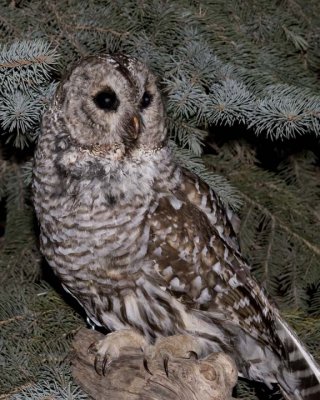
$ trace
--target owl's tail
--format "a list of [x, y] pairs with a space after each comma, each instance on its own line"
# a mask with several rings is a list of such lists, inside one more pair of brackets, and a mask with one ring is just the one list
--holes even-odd
[[284, 395], [287, 399], [294, 400], [320, 400], [320, 368], [310, 353], [306, 349], [294, 332], [279, 315], [276, 321], [276, 330], [281, 343], [282, 343], [286, 355], [283, 360], [284, 364], [278, 374], [276, 372], [276, 377]]
[[320, 400], [320, 367], [298, 338], [295, 333], [287, 324], [275, 310], [273, 317], [272, 328], [271, 330], [273, 338], [270, 338], [274, 345], [270, 346], [263, 346], [261, 342], [247, 334], [237, 336], [238, 341], [237, 346], [241, 359], [234, 358], [239, 368], [240, 375], [252, 380], [263, 382], [272, 389], [274, 383], [278, 384], [286, 400]]

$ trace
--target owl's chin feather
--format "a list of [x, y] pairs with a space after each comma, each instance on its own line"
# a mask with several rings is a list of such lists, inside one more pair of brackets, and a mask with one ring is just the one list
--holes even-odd
[[125, 148], [123, 144], [116, 143], [112, 145], [106, 144], [101, 144], [85, 145], [77, 144], [78, 150], [82, 153], [86, 153], [94, 157], [104, 158], [108, 157], [109, 159], [116, 160], [120, 160], [124, 158], [125, 152]]

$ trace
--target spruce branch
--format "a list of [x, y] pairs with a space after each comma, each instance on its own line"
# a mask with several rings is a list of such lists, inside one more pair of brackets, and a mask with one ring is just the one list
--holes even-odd
[[74, 47], [78, 54], [83, 57], [89, 55], [87, 50], [81, 43], [70, 27], [69, 23], [66, 21], [66, 17], [63, 12], [61, 12], [59, 8], [56, 4], [52, 2], [46, 1], [45, 4], [48, 9], [54, 17], [55, 22], [61, 31], [72, 47]]
[[14, 143], [14, 146], [22, 148], [28, 145], [30, 141], [33, 141], [36, 135], [36, 127], [39, 123], [40, 113], [43, 107], [39, 100], [27, 94], [23, 94], [19, 91], [12, 93], [8, 93], [3, 96], [3, 101], [0, 105], [0, 119], [2, 128], [9, 133], [14, 133], [14, 135], [7, 135], [7, 142], [13, 139]]
[[270, 262], [272, 254], [275, 237], [276, 222], [274, 218], [272, 216], [271, 218], [271, 223], [270, 230], [266, 252], [266, 254], [263, 266], [264, 273], [263, 276], [263, 282], [265, 283], [269, 282], [270, 278]]
[[[7, 83], [9, 79], [11, 83], [15, 83], [14, 87], [19, 84], [24, 89], [27, 87], [36, 86], [48, 80], [50, 76], [49, 74], [52, 69], [57, 63], [58, 55], [55, 49], [47, 42], [41, 39], [27, 40], [14, 42], [10, 45], [4, 45], [0, 46], [0, 80], [1, 86], [5, 85], [6, 92], [10, 87]], [[3, 93], [3, 87], [0, 91]]]
[[320, 246], [313, 243], [307, 238], [302, 235], [301, 232], [297, 232], [276, 214], [253, 198], [247, 193], [245, 193], [239, 189], [242, 197], [246, 200], [245, 201], [256, 208], [273, 221], [273, 224], [276, 224], [282, 229], [290, 236], [296, 239], [303, 244], [316, 255], [320, 257]]
[[40, 67], [44, 71], [46, 71], [46, 66], [56, 64], [57, 59], [57, 55], [54, 49], [51, 49], [51, 45], [41, 40], [37, 40], [33, 41], [22, 41], [16, 42], [10, 45], [11, 46], [3, 45], [0, 49], [1, 54], [0, 59], [0, 68], [9, 69], [16, 68], [17, 70], [25, 68], [27, 66], [32, 66], [35, 68]]
[[253, 100], [253, 96], [244, 85], [231, 79], [224, 79], [221, 83], [213, 84], [210, 88], [210, 96], [206, 99], [204, 99], [206, 106], [204, 107], [206, 111], [203, 113], [209, 124], [233, 125], [236, 122], [245, 123], [251, 115], [255, 108], [255, 105]]
[[176, 121], [176, 119], [169, 116], [167, 118], [168, 123], [168, 127], [170, 134], [170, 136], [174, 142], [179, 143], [182, 148], [186, 148], [190, 150], [195, 156], [199, 156], [202, 154], [203, 146], [204, 141], [207, 135], [207, 131], [198, 128], [197, 120], [190, 120], [187, 122], [184, 120]]
[[10, 20], [3, 15], [0, 15], [0, 30], [3, 35], [8, 37], [13, 36], [19, 36], [20, 33], [16, 27], [12, 24]]
[[315, 135], [319, 135], [319, 131], [311, 128], [318, 128], [320, 113], [320, 99], [312, 98], [306, 98], [301, 101], [300, 96], [287, 96], [283, 93], [279, 93], [259, 101], [254, 114], [250, 116], [251, 121], [249, 128], [254, 127], [257, 134], [265, 133], [275, 138], [279, 138], [284, 137], [288, 138], [304, 134], [313, 130]]
[[109, 34], [110, 33], [115, 36], [121, 37], [130, 35], [130, 32], [124, 31], [123, 32], [112, 29], [105, 28], [92, 25], [88, 25], [74, 24], [76, 25], [70, 24], [65, 24], [65, 27], [71, 30], [77, 31], [93, 31], [105, 34]]
[[307, 40], [305, 39], [300, 35], [291, 30], [284, 26], [283, 25], [283, 29], [285, 33], [287, 40], [292, 41], [292, 42], [297, 50], [307, 51], [305, 50], [307, 50], [309, 46]]

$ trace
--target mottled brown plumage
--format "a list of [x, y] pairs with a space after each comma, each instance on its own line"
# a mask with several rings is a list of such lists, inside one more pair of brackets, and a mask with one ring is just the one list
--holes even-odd
[[[155, 78], [145, 66], [136, 60], [122, 55], [88, 57], [76, 65], [59, 87], [51, 105], [44, 115], [41, 134], [36, 152], [33, 187], [35, 207], [41, 230], [41, 250], [66, 289], [81, 303], [92, 323], [117, 331], [133, 328], [132, 338], [139, 344], [138, 332], [150, 342], [158, 338], [178, 334], [188, 334], [197, 340], [199, 356], [204, 356], [213, 351], [223, 350], [233, 356], [242, 375], [270, 384], [277, 381], [290, 399], [315, 400], [319, 395], [320, 369], [292, 331], [281, 318], [250, 274], [249, 268], [240, 253], [234, 223], [236, 217], [222, 206], [212, 190], [195, 176], [176, 165], [168, 147], [163, 106]], [[116, 346], [118, 336], [110, 336], [100, 348], [100, 352]]]

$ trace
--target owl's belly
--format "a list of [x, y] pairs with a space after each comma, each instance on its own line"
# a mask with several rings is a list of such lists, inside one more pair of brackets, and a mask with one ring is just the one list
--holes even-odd
[[[134, 326], [145, 335], [150, 338], [160, 335], [174, 334], [177, 328], [173, 315], [171, 320], [167, 315], [173, 300], [169, 294], [157, 286], [153, 286], [144, 275], [147, 270], [154, 268], [154, 263], [146, 257], [149, 241], [149, 226], [146, 220], [144, 210], [138, 209], [134, 217], [122, 216], [117, 219], [122, 224], [116, 227], [109, 219], [105, 222], [99, 221], [95, 228], [87, 226], [87, 222], [78, 229], [79, 220], [70, 222], [65, 221], [59, 223], [59, 228], [49, 237], [42, 231], [42, 250], [46, 258], [66, 289], [74, 296], [85, 310], [87, 315], [95, 324], [104, 326], [111, 330], [117, 330]], [[159, 305], [155, 299], [164, 298]], [[145, 294], [148, 287], [149, 293]]]
[[[121, 214], [118, 210], [99, 208], [85, 211], [84, 208], [78, 208], [75, 212], [62, 216], [58, 219], [55, 212], [46, 215], [46, 222], [41, 225], [41, 249], [49, 264], [60, 279], [63, 285], [79, 302], [84, 308], [88, 316], [97, 324], [103, 325], [113, 330], [120, 329], [127, 325], [120, 313], [122, 299], [135, 291], [135, 282], [141, 274], [141, 268], [145, 267], [147, 263], [144, 259], [147, 251], [149, 239], [149, 226], [145, 217], [147, 209], [146, 205], [137, 209], [129, 206]], [[96, 317], [103, 315], [103, 320]]]
[[134, 270], [135, 266], [146, 254], [149, 238], [149, 227], [146, 222], [147, 204], [138, 208], [128, 205], [123, 209], [119, 207], [114, 208], [101, 205], [92, 207], [82, 205], [75, 208], [69, 213], [63, 213], [56, 207], [47, 212], [41, 223], [41, 243], [42, 251], [49, 263], [65, 284], [69, 287], [72, 281], [79, 279], [85, 281], [99, 279], [99, 283], [107, 285], [110, 280], [115, 280], [125, 272], [130, 274]]

